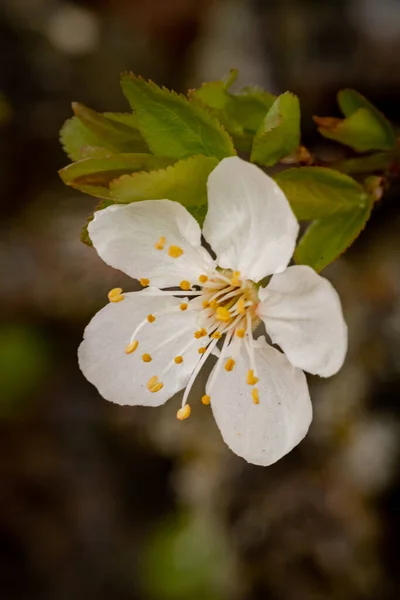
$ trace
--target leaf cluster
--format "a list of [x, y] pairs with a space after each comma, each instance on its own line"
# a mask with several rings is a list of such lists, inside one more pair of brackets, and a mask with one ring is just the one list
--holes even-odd
[[[121, 81], [122, 90], [131, 108], [128, 113], [100, 113], [79, 103], [72, 104], [74, 114], [61, 129], [61, 143], [72, 162], [59, 172], [64, 183], [101, 200], [95, 210], [101, 210], [113, 203], [126, 203], [151, 199], [168, 199], [182, 203], [201, 224], [207, 211], [207, 178], [221, 159], [238, 153], [263, 168], [275, 167], [275, 180], [285, 193], [298, 220], [310, 222], [296, 249], [294, 258], [297, 263], [309, 265], [319, 271], [338, 257], [355, 239], [364, 228], [376, 200], [381, 197], [393, 165], [399, 158], [395, 133], [390, 123], [371, 103], [355, 90], [341, 90], [338, 95], [338, 104], [345, 118], [313, 117], [322, 136], [348, 147], [353, 154], [350, 158], [331, 164], [323, 163], [301, 144], [301, 111], [298, 97], [290, 92], [276, 96], [256, 87], [247, 87], [234, 94], [231, 89], [238, 73], [233, 70], [225, 80], [209, 82], [183, 96], [130, 73], [123, 73]], [[90, 245], [86, 224], [81, 239]]]

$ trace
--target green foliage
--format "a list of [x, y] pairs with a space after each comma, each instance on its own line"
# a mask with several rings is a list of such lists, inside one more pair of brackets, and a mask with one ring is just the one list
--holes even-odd
[[277, 98], [264, 118], [255, 136], [250, 157], [251, 161], [267, 166], [273, 165], [281, 159], [290, 154], [296, 151], [300, 144], [300, 107], [298, 98], [288, 91]]
[[[207, 178], [221, 159], [238, 153], [265, 168], [280, 163], [292, 166], [275, 174], [274, 178], [286, 195], [298, 220], [312, 221], [294, 253], [296, 262], [310, 265], [319, 271], [345, 251], [362, 230], [371, 212], [373, 202], [381, 199], [391, 180], [399, 170], [400, 154], [392, 125], [370, 102], [355, 90], [348, 89], [338, 92], [338, 104], [345, 118], [314, 117], [322, 136], [351, 147], [357, 152], [376, 152], [323, 163], [300, 143], [300, 109], [298, 97], [288, 91], [277, 97], [257, 87], [247, 87], [235, 93], [230, 88], [238, 75], [233, 69], [226, 79], [204, 83], [200, 88], [189, 91], [187, 97], [168, 90], [129, 73], [122, 74], [122, 89], [134, 112], [128, 113], [99, 113], [79, 103], [73, 103], [74, 116], [65, 123], [61, 131], [61, 143], [73, 162], [59, 171], [64, 184], [102, 199], [95, 211], [115, 203], [125, 203], [155, 199], [168, 199], [181, 202], [202, 225], [207, 209]], [[82, 241], [91, 245], [86, 224], [82, 233]], [[348, 175], [362, 175], [366, 178], [363, 184]]]
[[338, 92], [338, 104], [346, 119], [313, 117], [319, 128], [319, 132], [325, 137], [349, 146], [358, 152], [365, 152], [373, 150], [388, 150], [393, 148], [396, 143], [395, 133], [391, 125], [381, 112], [376, 109], [370, 102], [355, 90], [345, 89]]
[[237, 71], [232, 71], [230, 79], [205, 83], [198, 89], [189, 91], [189, 98], [199, 104], [208, 107], [232, 136], [236, 146], [239, 150], [250, 151], [253, 137], [260, 126], [266, 114], [274, 102], [276, 97], [257, 87], [246, 87], [236, 94], [230, 93], [230, 87], [237, 75]]
[[154, 82], [147, 82], [143, 79], [132, 74], [123, 74], [122, 79], [122, 89], [136, 115], [139, 129], [150, 149], [155, 155], [171, 157], [178, 160], [199, 154], [207, 156], [214, 156], [220, 159], [236, 153], [230, 137], [218, 120], [209, 113], [183, 96], [159, 87]]
[[123, 176], [111, 183], [110, 190], [112, 198], [118, 203], [128, 203], [142, 200], [157, 199], [168, 199], [182, 203], [187, 209], [201, 219], [201, 215], [205, 215], [205, 211], [200, 209], [207, 206], [207, 178], [218, 163], [217, 158], [202, 156], [197, 156], [180, 161], [173, 165], [161, 170], [133, 174]]
[[60, 132], [60, 137], [64, 150], [72, 160], [79, 160], [86, 157], [101, 156], [110, 153], [148, 152], [148, 148], [137, 128], [135, 116], [115, 113], [99, 113], [79, 103], [72, 103], [75, 116], [66, 121]]
[[349, 211], [330, 216], [326, 218], [314, 221], [309, 227], [297, 246], [294, 257], [296, 263], [309, 265], [318, 272], [336, 259], [352, 244], [364, 228], [370, 216], [373, 204], [373, 199], [369, 197], [364, 205]]
[[79, 190], [94, 196], [102, 198], [111, 198], [109, 187], [111, 182], [125, 174], [129, 174], [134, 172], [165, 167], [172, 164], [173, 160], [162, 157], [156, 157], [149, 154], [137, 153], [135, 154], [119, 154], [115, 155], [111, 154], [99, 158], [95, 157], [83, 159], [69, 165], [59, 171], [60, 176], [64, 183]]
[[317, 219], [361, 208], [369, 198], [363, 187], [350, 177], [328, 168], [318, 167], [304, 167], [289, 169], [281, 172], [274, 178], [287, 197], [294, 213], [299, 220], [308, 220]]

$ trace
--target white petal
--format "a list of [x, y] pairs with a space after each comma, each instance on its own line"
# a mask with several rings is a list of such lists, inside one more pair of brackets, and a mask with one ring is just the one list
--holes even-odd
[[255, 363], [259, 380], [256, 386], [259, 393], [259, 404], [252, 403], [252, 387], [246, 383], [247, 370], [251, 367], [243, 343], [232, 371], [228, 372], [221, 367], [213, 382], [210, 375], [211, 387], [207, 385], [207, 392], [210, 396], [213, 413], [224, 440], [231, 450], [251, 463], [266, 466], [275, 462], [286, 454], [303, 439], [307, 432], [312, 419], [312, 408], [305, 376], [303, 372], [292, 365], [282, 353], [266, 344], [263, 337], [255, 349]]
[[[162, 404], [187, 384], [190, 375], [199, 360], [198, 348], [204, 344], [204, 337], [197, 341], [193, 335], [196, 328], [197, 311], [189, 310], [179, 311], [180, 300], [171, 296], [152, 296], [153, 290], [147, 290], [125, 294], [125, 299], [117, 303], [110, 303], [97, 313], [85, 330], [84, 338], [78, 353], [80, 366], [86, 378], [94, 385], [105, 399], [119, 404], [157, 406]], [[160, 310], [172, 308], [178, 305], [177, 312], [156, 316], [154, 323], [147, 323], [136, 335], [139, 345], [135, 352], [127, 355], [124, 351], [135, 328], [149, 313], [153, 314]], [[156, 392], [150, 392], [147, 387], [147, 383], [152, 376], [158, 376], [159, 381], [164, 384], [162, 389]], [[143, 362], [142, 356], [145, 352], [152, 357], [152, 362]], [[175, 356], [183, 356], [183, 364], [177, 364], [173, 360]], [[188, 350], [182, 351], [187, 344], [192, 344]], [[170, 365], [167, 373], [162, 372]]]
[[215, 252], [219, 266], [239, 271], [243, 277], [257, 282], [267, 275], [282, 271], [288, 264], [293, 253], [299, 226], [284, 194], [276, 183], [258, 167], [237, 157], [231, 157], [222, 160], [208, 178], [208, 210], [203, 229], [203, 234]]
[[[198, 224], [195, 220], [181, 204], [167, 200], [151, 200], [122, 205], [114, 205], [95, 213], [94, 220], [88, 225], [89, 234], [98, 253], [105, 262], [135, 278], [149, 278], [152, 286], [161, 287], [178, 287], [181, 281], [186, 280], [193, 284], [198, 283], [198, 278], [212, 261], [205, 249], [201, 247], [201, 232]], [[183, 250], [183, 254], [176, 259], [168, 255], [169, 246], [177, 246]], [[164, 250], [156, 249], [155, 245], [161, 238], [165, 238]]]
[[311, 373], [326, 377], [336, 373], [342, 365], [347, 351], [347, 327], [344, 320], [339, 297], [330, 282], [320, 276], [308, 266], [291, 266], [284, 273], [273, 276], [268, 286], [259, 290], [259, 296], [262, 301], [258, 307], [257, 312], [264, 322], [268, 333], [274, 343], [278, 344], [286, 354], [292, 364]]

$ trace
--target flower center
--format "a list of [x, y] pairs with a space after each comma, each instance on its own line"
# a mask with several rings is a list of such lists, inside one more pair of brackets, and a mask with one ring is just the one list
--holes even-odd
[[202, 310], [201, 316], [205, 331], [214, 339], [218, 339], [224, 334], [231, 332], [240, 338], [244, 338], [249, 320], [252, 331], [260, 322], [255, 311], [256, 307], [259, 302], [256, 284], [250, 280], [241, 280], [239, 272], [226, 269], [216, 271], [209, 277], [201, 275], [198, 280], [202, 282], [201, 299]]
[[[199, 276], [197, 285], [185, 280], [180, 282], [181, 291], [168, 291], [160, 292], [166, 295], [183, 296], [182, 301], [178, 306], [150, 314], [136, 327], [125, 349], [126, 354], [133, 354], [140, 345], [136, 335], [145, 327], [156, 322], [159, 316], [178, 311], [195, 310], [199, 316], [197, 329], [190, 340], [168, 364], [162, 373], [153, 375], [147, 383], [148, 390], [154, 394], [163, 388], [163, 377], [171, 368], [178, 368], [185, 360], [185, 353], [197, 343], [199, 359], [191, 375], [183, 395], [182, 406], [176, 417], [181, 420], [188, 418], [191, 410], [187, 402], [190, 391], [196, 378], [209, 355], [215, 350], [219, 340], [225, 336], [220, 352], [220, 358], [208, 384], [208, 393], [202, 397], [203, 404], [210, 404], [209, 393], [220, 369], [224, 368], [227, 372], [232, 372], [243, 343], [248, 354], [250, 367], [247, 372], [246, 383], [250, 386], [252, 402], [259, 405], [259, 392], [255, 386], [258, 380], [254, 356], [254, 342], [252, 332], [260, 322], [255, 310], [259, 302], [257, 285], [253, 281], [242, 278], [239, 271], [218, 268]], [[162, 252], [166, 250], [171, 257], [178, 260], [183, 253], [180, 247], [173, 245], [166, 247], [166, 238], [162, 237], [155, 244], [155, 249]], [[122, 288], [116, 288], [109, 293], [110, 302], [119, 302], [124, 299]], [[144, 362], [151, 363], [153, 359], [150, 353], [146, 352], [140, 356]], [[144, 278], [139, 281], [146, 287], [150, 284], [150, 279]], [[167, 340], [161, 344], [165, 345], [171, 340]]]

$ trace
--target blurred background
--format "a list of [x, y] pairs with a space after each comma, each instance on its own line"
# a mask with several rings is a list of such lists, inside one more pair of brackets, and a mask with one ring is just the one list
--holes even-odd
[[350, 335], [349, 356], [340, 374], [328, 380], [310, 378], [315, 417], [307, 439], [279, 463], [266, 469], [248, 465], [224, 446], [208, 408], [201, 405], [202, 381], [193, 394], [191, 418], [181, 424], [175, 417], [179, 401], [175, 398], [158, 410], [113, 406], [102, 399], [78, 370], [76, 352], [85, 325], [106, 300], [108, 290], [117, 285], [132, 290], [132, 282], [103, 264], [94, 251], [79, 242], [80, 230], [96, 200], [64, 187], [56, 171], [69, 162], [58, 142], [59, 128], [71, 114], [70, 101], [77, 100], [99, 110], [128, 110], [119, 88], [119, 72], [128, 69], [181, 92], [227, 73], [232, 66], [240, 69], [239, 84], [258, 84], [277, 94], [289, 89], [301, 97], [305, 145], [317, 150], [321, 144], [311, 120], [312, 114], [337, 115], [335, 92], [342, 86], [356, 87], [398, 124], [400, 120], [400, 1], [388, 0], [0, 0], [0, 175], [2, 211], [0, 243], [1, 282], [0, 375], [0, 587], [2, 600], [392, 600], [400, 598], [400, 452], [400, 235], [399, 190], [393, 189], [376, 207], [366, 230], [347, 254], [324, 271], [341, 293]]

